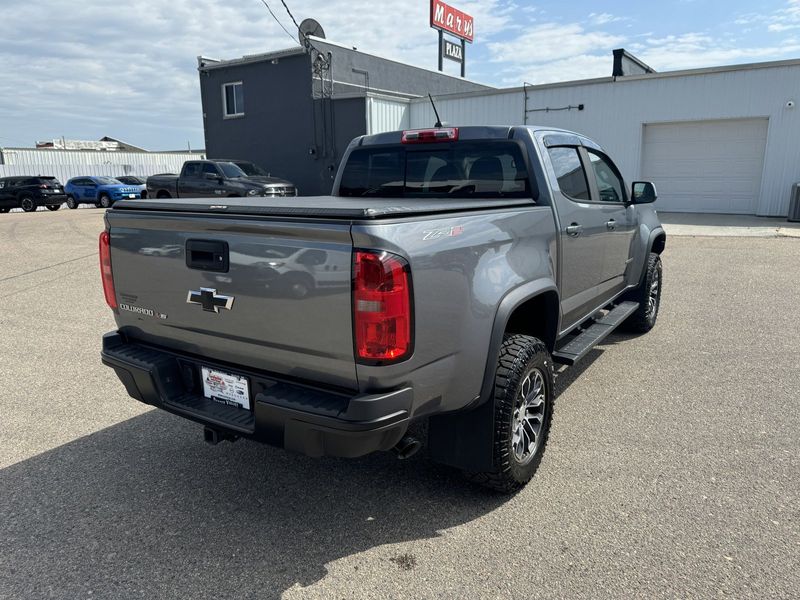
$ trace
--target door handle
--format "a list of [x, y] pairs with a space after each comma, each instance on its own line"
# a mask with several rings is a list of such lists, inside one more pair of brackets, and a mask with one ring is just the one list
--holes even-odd
[[583, 230], [582, 226], [576, 223], [572, 223], [572, 224], [566, 227], [566, 234], [572, 237], [577, 237], [581, 235]]
[[616, 229], [616, 223], [614, 219], [612, 219], [606, 222], [607, 229], [612, 230], [612, 231]]

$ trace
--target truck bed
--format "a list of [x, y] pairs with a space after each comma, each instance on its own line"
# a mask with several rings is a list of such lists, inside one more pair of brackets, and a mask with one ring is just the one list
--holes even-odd
[[472, 211], [517, 206], [533, 205], [532, 199], [487, 198], [465, 199], [461, 198], [445, 199], [375, 198], [357, 198], [326, 196], [310, 197], [268, 198], [187, 198], [160, 200], [127, 201], [115, 205], [114, 210], [137, 210], [245, 215], [254, 215], [338, 219], [376, 219], [442, 213]]

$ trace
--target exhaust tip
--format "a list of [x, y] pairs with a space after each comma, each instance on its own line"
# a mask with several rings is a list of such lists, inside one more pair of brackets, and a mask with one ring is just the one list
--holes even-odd
[[399, 460], [404, 460], [409, 458], [416, 454], [422, 448], [422, 442], [413, 436], [407, 435], [400, 440], [393, 450]]

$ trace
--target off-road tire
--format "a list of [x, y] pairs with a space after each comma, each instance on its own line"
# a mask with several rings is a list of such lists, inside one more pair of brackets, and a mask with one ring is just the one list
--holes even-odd
[[[620, 329], [634, 333], [645, 333], [651, 330], [656, 322], [661, 301], [663, 278], [662, 262], [659, 254], [650, 252], [647, 262], [645, 275], [640, 286], [628, 293], [626, 299], [639, 303], [639, 308], [621, 325]], [[651, 307], [651, 291], [655, 283], [655, 308]]]
[[75, 198], [71, 195], [67, 197], [66, 203], [68, 208], [73, 210], [78, 208], [79, 204], [79, 203], [76, 198]]
[[35, 212], [38, 207], [35, 201], [32, 197], [28, 196], [23, 196], [20, 200], [20, 208], [25, 212]]
[[61, 206], [60, 204], [55, 204], [57, 205], [47, 205], [47, 209], [51, 211], [55, 211], [59, 210]]
[[[469, 480], [502, 493], [512, 493], [520, 489], [532, 478], [540, 463], [546, 447], [554, 406], [554, 394], [552, 360], [544, 343], [536, 337], [515, 334], [505, 336], [498, 357], [493, 393], [494, 413], [493, 471], [464, 473]], [[544, 386], [544, 405], [540, 431], [535, 451], [527, 463], [523, 464], [517, 459], [512, 446], [514, 430], [515, 411], [521, 386], [526, 375], [535, 369], [542, 375]]]
[[106, 209], [111, 208], [113, 202], [110, 196], [106, 194], [102, 194], [98, 199], [98, 207]]

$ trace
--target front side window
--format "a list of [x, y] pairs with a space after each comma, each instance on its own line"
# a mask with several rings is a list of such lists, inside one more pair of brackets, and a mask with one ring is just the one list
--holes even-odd
[[589, 201], [590, 197], [586, 175], [579, 156], [577, 148], [571, 147], [555, 147], [547, 149], [557, 178], [560, 191], [565, 195], [573, 199]]
[[219, 177], [219, 171], [216, 166], [212, 163], [203, 163], [202, 168], [202, 174], [212, 174]]
[[245, 172], [239, 167], [233, 163], [219, 163], [219, 166], [226, 178], [239, 178], [247, 176]]
[[590, 150], [588, 152], [593, 172], [596, 179], [599, 195], [599, 200], [603, 202], [626, 202], [622, 180], [613, 164], [606, 158]]
[[244, 116], [243, 86], [242, 82], [227, 83], [223, 85], [223, 108], [225, 117]]

